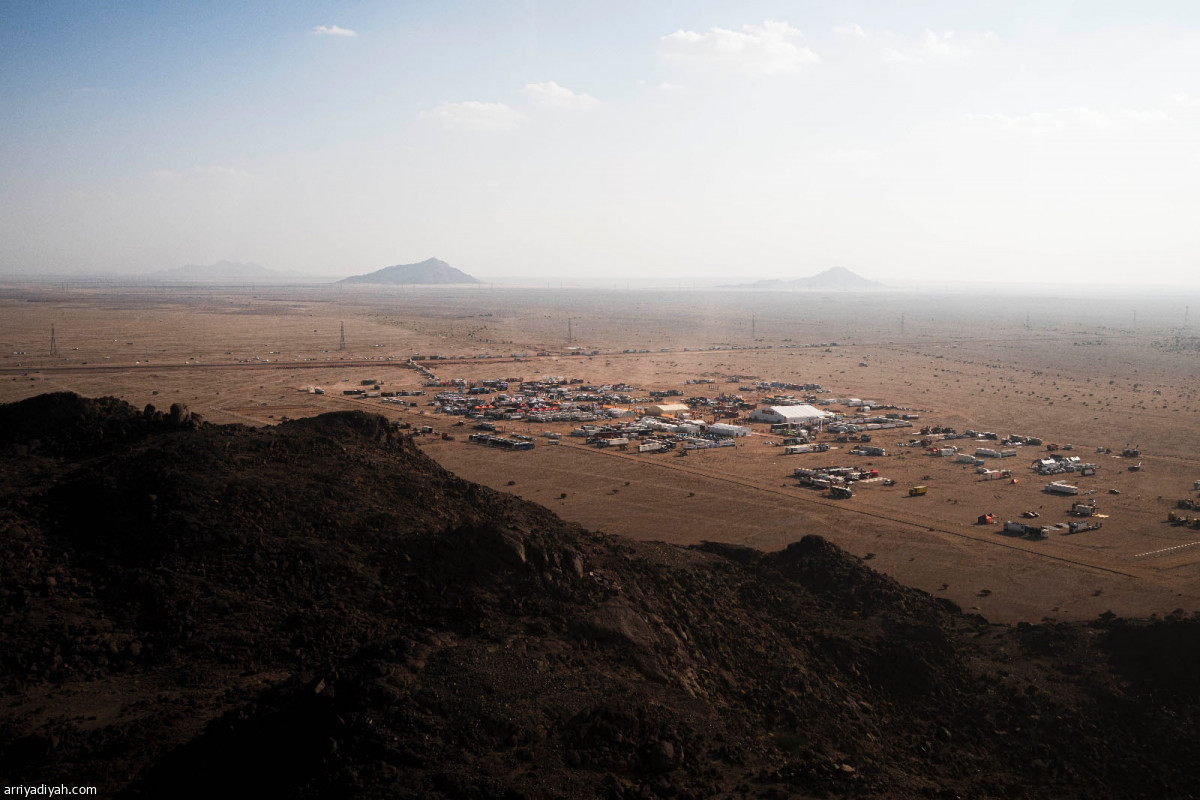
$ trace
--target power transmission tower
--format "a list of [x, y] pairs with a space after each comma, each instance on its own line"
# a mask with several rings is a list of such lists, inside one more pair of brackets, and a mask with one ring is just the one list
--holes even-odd
[[346, 344], [344, 326], [344, 321], [340, 328], [340, 337], [338, 350], [343, 352], [346, 348]]
[[756, 340], [756, 316], [752, 315], [751, 323], [752, 333], [752, 341]]
[[50, 347], [50, 356], [58, 355], [58, 352], [56, 338], [54, 325], [53, 322], [51, 326]]
[[902, 313], [900, 321], [900, 332], [903, 336], [905, 329], [905, 314]]
[[567, 343], [569, 344], [573, 343], [573, 330], [572, 326], [573, 318], [568, 317], [567, 321], [568, 323], [568, 328]]

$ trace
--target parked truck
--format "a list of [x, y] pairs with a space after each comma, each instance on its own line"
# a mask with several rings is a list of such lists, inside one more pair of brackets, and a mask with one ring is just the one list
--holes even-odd
[[1048, 537], [1049, 533], [1049, 527], [1029, 525], [1011, 520], [1005, 522], [1003, 528], [1004, 532], [1015, 533], [1036, 540], [1044, 539]]

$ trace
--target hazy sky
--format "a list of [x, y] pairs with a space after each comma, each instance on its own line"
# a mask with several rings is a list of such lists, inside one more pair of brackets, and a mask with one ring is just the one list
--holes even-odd
[[483, 279], [571, 275], [706, 283], [805, 276], [838, 264], [892, 284], [905, 278], [1200, 284], [1200, 2], [1177, 2], [709, 2], [677, 0], [582, 2], [102, 2], [1, 0], [0, 5], [0, 273], [141, 272], [225, 259], [308, 273], [343, 276], [435, 255]]

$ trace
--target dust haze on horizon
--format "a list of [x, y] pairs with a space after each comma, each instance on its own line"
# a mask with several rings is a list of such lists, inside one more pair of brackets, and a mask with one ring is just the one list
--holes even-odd
[[283, 273], [339, 278], [436, 256], [485, 281], [702, 286], [807, 277], [837, 265], [882, 283], [1200, 287], [1200, 86], [1200, 6], [1183, 2], [1016, 2], [985, 8], [943, 0], [904, 10], [883, 2], [510, 3], [302, 4], [212, 2], [196, 7], [145, 2], [80, 4], [52, 1], [4, 4], [0, 16], [0, 275], [140, 275], [197, 263], [253, 262]]

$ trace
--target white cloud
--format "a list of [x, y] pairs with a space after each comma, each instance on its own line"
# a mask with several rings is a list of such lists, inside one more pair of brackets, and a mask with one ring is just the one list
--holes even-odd
[[321, 25], [313, 28], [311, 32], [315, 35], [342, 37], [357, 37], [358, 35], [356, 31], [335, 25], [328, 26]]
[[741, 31], [713, 28], [706, 33], [681, 30], [661, 38], [661, 51], [664, 57], [677, 62], [716, 66], [750, 74], [765, 75], [799, 70], [803, 65], [820, 61], [819, 56], [810, 49], [796, 44], [803, 34], [786, 22], [765, 21], [762, 25], [745, 25]]
[[528, 84], [521, 90], [529, 99], [538, 104], [551, 107], [575, 110], [585, 110], [596, 107], [600, 103], [597, 99], [585, 93], [576, 93], [552, 81], [534, 84]]
[[890, 38], [897, 40], [897, 46], [885, 47], [885, 55], [892, 61], [911, 63], [917, 63], [936, 60], [950, 60], [962, 58], [970, 53], [971, 47], [960, 38], [956, 38], [955, 31], [947, 31], [939, 33], [927, 29], [918, 42], [891, 34], [885, 34]]
[[937, 32], [927, 28], [920, 37], [903, 36], [890, 31], [869, 31], [854, 23], [850, 23], [834, 28], [836, 33], [874, 42], [888, 60], [905, 63], [919, 63], [931, 61], [964, 59], [982, 43], [995, 40], [996, 36], [992, 32], [963, 34], [952, 31]]
[[527, 117], [505, 104], [476, 101], [464, 101], [452, 103], [444, 103], [429, 111], [421, 112], [421, 118], [452, 130], [483, 131], [505, 131], [515, 129], [525, 122]]
[[1181, 92], [1172, 94], [1171, 98], [1174, 103], [1185, 108], [1191, 108], [1200, 107], [1200, 98]]
[[958, 56], [966, 52], [964, 47], [954, 41], [955, 35], [954, 31], [947, 31], [940, 34], [928, 29], [923, 34], [919, 51], [929, 57], [941, 58]]

